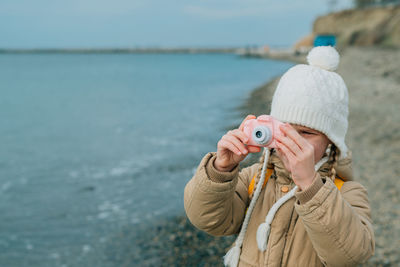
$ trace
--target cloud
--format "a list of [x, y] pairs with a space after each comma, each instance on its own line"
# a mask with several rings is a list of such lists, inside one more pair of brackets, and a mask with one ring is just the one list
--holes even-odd
[[13, 16], [35, 15], [46, 16], [50, 15], [55, 16], [63, 16], [67, 15], [80, 16], [93, 16], [116, 15], [130, 14], [149, 4], [144, 1], [119, 0], [112, 2], [105, 0], [84, 0], [86, 1], [78, 0], [61, 1], [47, 0], [39, 0], [34, 3], [27, 1], [20, 1], [2, 0], [0, 3], [0, 14], [4, 15]]
[[265, 12], [261, 11], [260, 10], [256, 8], [234, 9], [218, 9], [199, 6], [185, 6], [183, 9], [184, 13], [191, 15], [195, 15], [201, 17], [211, 18], [216, 19], [221, 19], [241, 17], [254, 16], [258, 16], [265, 15]]
[[310, 8], [301, 1], [287, 1], [283, 0], [278, 2], [272, 1], [249, 0], [245, 1], [233, 1], [229, 3], [225, 3], [223, 5], [215, 6], [209, 4], [203, 3], [203, 5], [187, 5], [183, 7], [183, 11], [185, 14], [212, 19], [225, 19], [242, 17], [269, 16], [277, 16], [278, 14], [283, 17], [287, 11], [287, 13], [295, 11], [301, 12], [303, 11], [307, 12], [306, 8]]

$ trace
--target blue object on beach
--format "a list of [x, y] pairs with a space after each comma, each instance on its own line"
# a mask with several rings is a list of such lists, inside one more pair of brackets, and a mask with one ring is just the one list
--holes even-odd
[[336, 36], [334, 35], [317, 35], [314, 40], [314, 47], [319, 46], [335, 46], [336, 44]]

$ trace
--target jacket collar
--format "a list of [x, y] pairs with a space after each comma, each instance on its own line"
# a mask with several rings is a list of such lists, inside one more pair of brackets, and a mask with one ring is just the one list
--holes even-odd
[[[281, 183], [288, 184], [293, 182], [290, 173], [286, 169], [283, 163], [277, 154], [275, 150], [273, 150], [270, 156], [268, 163], [268, 168], [272, 168], [275, 170], [275, 174], [278, 182]], [[353, 176], [352, 167], [351, 151], [349, 151], [347, 157], [338, 161], [338, 163], [335, 169], [337, 173], [337, 175], [345, 181], [353, 180]], [[320, 168], [318, 172], [322, 176], [320, 177], [328, 176], [331, 168], [331, 163], [325, 162]]]

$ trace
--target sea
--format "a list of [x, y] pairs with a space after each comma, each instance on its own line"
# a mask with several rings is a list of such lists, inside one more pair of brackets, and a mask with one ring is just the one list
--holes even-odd
[[[164, 217], [184, 214], [183, 195], [185, 185], [191, 178], [202, 157], [210, 151], [216, 151], [216, 144], [230, 126], [239, 124], [243, 118], [237, 107], [241, 105], [254, 89], [287, 70], [294, 63], [272, 60], [240, 57], [234, 54], [83, 54], [38, 53], [34, 54], [0, 54], [0, 266], [121, 266], [118, 261], [113, 261], [112, 251], [127, 251], [126, 244], [112, 242], [122, 229], [134, 232], [138, 225], [149, 224]], [[108, 263], [97, 259], [107, 251]]]

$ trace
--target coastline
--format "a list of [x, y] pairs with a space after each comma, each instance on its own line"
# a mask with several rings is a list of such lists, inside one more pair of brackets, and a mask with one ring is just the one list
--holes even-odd
[[[396, 107], [400, 101], [398, 90], [400, 83], [400, 54], [397, 50], [377, 48], [361, 48], [349, 47], [338, 51], [341, 55], [341, 62], [337, 72], [343, 77], [349, 90], [350, 105], [349, 128], [346, 138], [348, 145], [353, 152], [353, 167], [356, 180], [368, 189], [372, 212], [372, 216], [376, 240], [376, 247], [375, 254], [364, 266], [390, 266], [400, 263], [400, 212], [398, 208], [400, 204], [400, 186], [397, 180], [400, 173], [400, 168], [398, 164], [400, 157], [400, 116]], [[162, 220], [154, 226], [147, 226], [139, 239], [141, 249], [133, 254], [139, 255], [133, 258], [134, 262], [141, 262], [145, 266], [159, 263], [167, 265], [188, 266], [196, 265], [205, 266], [223, 266], [222, 258], [229, 247], [235, 239], [235, 236], [225, 237], [213, 237], [196, 229], [189, 221], [183, 211], [182, 215]], [[273, 94], [280, 77], [276, 77], [254, 90], [238, 109], [243, 116], [250, 114], [258, 115], [269, 112]], [[253, 154], [244, 161], [242, 166], [251, 164], [258, 159], [259, 155]]]
[[164, 48], [160, 47], [148, 48], [143, 48], [138, 47], [134, 48], [44, 48], [20, 49], [16, 49], [0, 48], [0, 54], [197, 54], [220, 53], [235, 53], [238, 48], [233, 48], [229, 47], [223, 48], [184, 48], [186, 47], [178, 48]]

